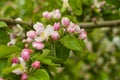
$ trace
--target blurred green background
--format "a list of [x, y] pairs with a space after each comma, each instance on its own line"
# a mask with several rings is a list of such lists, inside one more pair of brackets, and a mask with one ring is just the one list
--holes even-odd
[[[114, 28], [99, 28], [86, 29], [86, 30], [88, 33], [88, 39], [86, 40], [85, 41], [86, 46], [83, 51], [83, 53], [80, 53], [74, 52], [74, 56], [72, 51], [71, 54], [65, 65], [61, 68], [56, 68], [58, 69], [53, 71], [57, 74], [55, 74], [55, 80], [120, 80], [120, 33], [120, 28], [116, 25], [112, 27]], [[39, 21], [44, 23], [45, 24], [52, 23], [52, 21], [48, 22], [45, 21], [42, 17], [42, 13], [47, 10], [47, 11], [51, 11], [54, 9], [60, 9], [62, 14], [62, 16], [66, 16], [70, 18], [73, 22], [79, 23], [83, 22], [100, 21], [109, 20], [113, 20], [120, 19], [120, 9], [118, 4], [114, 3], [120, 0], [111, 0], [114, 2], [109, 2], [110, 0], [106, 0], [107, 2], [106, 2], [103, 0], [82, 0], [82, 13], [80, 14], [76, 14], [77, 11], [73, 9], [72, 10], [70, 6], [63, 6], [63, 4], [62, 0], [0, 0], [0, 18], [10, 18], [15, 19], [19, 17], [23, 19], [24, 21], [29, 22], [37, 22]], [[27, 28], [30, 29], [32, 28]]]

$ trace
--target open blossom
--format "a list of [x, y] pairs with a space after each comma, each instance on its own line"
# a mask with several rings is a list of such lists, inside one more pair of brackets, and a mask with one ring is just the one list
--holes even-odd
[[27, 37], [30, 38], [34, 38], [38, 35], [37, 34], [35, 31], [31, 30], [27, 32]]
[[55, 31], [51, 34], [51, 38], [56, 41], [57, 40], [61, 37], [60, 36], [58, 32], [56, 31]]
[[59, 9], [56, 9], [52, 11], [53, 18], [58, 19], [62, 18], [61, 17], [61, 14]]
[[36, 62], [33, 62], [31, 66], [34, 68], [39, 69], [40, 67], [40, 62], [38, 61], [34, 61]]
[[44, 44], [40, 42], [33, 42], [32, 45], [35, 49], [40, 50], [44, 48]]
[[21, 57], [26, 61], [28, 61], [30, 57], [31, 50], [29, 49], [23, 49], [21, 53]]
[[47, 19], [51, 19], [52, 17], [52, 13], [47, 11], [43, 12], [42, 16]]
[[[24, 60], [20, 57], [18, 58], [21, 66], [14, 70], [12, 72], [18, 75], [23, 74], [26, 70], [26, 64]], [[12, 66], [15, 66], [19, 63], [13, 63]]]
[[23, 73], [20, 80], [27, 80], [28, 78], [28, 77], [27, 73]]
[[33, 25], [33, 27], [37, 33], [38, 34], [40, 34], [44, 29], [44, 25], [42, 23], [38, 22], [37, 23]]
[[54, 31], [53, 26], [49, 25], [43, 30], [42, 30], [38, 37], [35, 38], [36, 43], [37, 42], [41, 42], [45, 40], [48, 40], [49, 38], [49, 37], [53, 31]]
[[61, 24], [64, 26], [69, 26], [70, 22], [70, 21], [67, 17], [63, 17], [61, 21]]
[[54, 30], [59, 30], [60, 28], [60, 23], [58, 22], [59, 23], [54, 23], [54, 24], [53, 28], [54, 26]]

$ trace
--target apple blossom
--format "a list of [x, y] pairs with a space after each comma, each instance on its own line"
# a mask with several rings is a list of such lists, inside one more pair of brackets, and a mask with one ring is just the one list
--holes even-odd
[[[26, 64], [24, 60], [20, 57], [18, 58], [21, 66], [14, 70], [12, 72], [18, 75], [23, 74], [26, 70]], [[12, 66], [16, 66], [17, 64], [18, 63], [13, 63]]]
[[47, 27], [43, 30], [41, 32], [38, 37], [37, 37], [33, 39], [37, 42], [41, 42], [45, 40], [48, 40], [49, 38], [49, 37], [54, 30], [53, 26], [49, 25], [47, 25]]
[[51, 38], [56, 41], [57, 40], [61, 37], [60, 36], [58, 32], [56, 31], [55, 31], [51, 34]]
[[34, 61], [36, 62], [33, 62], [31, 66], [34, 68], [39, 69], [40, 67], [40, 62], [38, 61]]
[[54, 23], [54, 24], [53, 28], [54, 26], [54, 30], [59, 30], [60, 28], [60, 23], [58, 22], [59, 23]]
[[36, 50], [40, 50], [44, 48], [44, 44], [40, 42], [33, 42], [32, 44], [33, 48], [38, 49]]
[[17, 57], [13, 58], [12, 59], [12, 63], [18, 63], [19, 61]]
[[70, 21], [67, 17], [63, 17], [61, 21], [61, 24], [64, 26], [69, 26], [70, 22]]
[[52, 17], [52, 13], [47, 11], [43, 12], [42, 16], [47, 19], [51, 19]]
[[31, 50], [29, 49], [23, 49], [21, 53], [21, 57], [26, 61], [28, 61], [30, 57]]
[[44, 29], [44, 25], [42, 23], [38, 22], [37, 23], [33, 25], [33, 27], [37, 33], [38, 34], [40, 34]]
[[53, 18], [58, 19], [62, 18], [61, 17], [61, 14], [59, 9], [56, 9], [52, 11]]
[[37, 34], [35, 31], [31, 30], [27, 32], [27, 37], [30, 38], [34, 38], [38, 35]]
[[33, 41], [33, 39], [28, 37], [26, 40], [28, 43]]
[[27, 73], [23, 73], [20, 80], [27, 80], [28, 78], [28, 77]]
[[71, 22], [67, 28], [67, 31], [70, 33], [74, 33], [76, 29], [76, 24], [75, 24]]
[[86, 31], [82, 31], [79, 36], [80, 39], [86, 39], [87, 37], [87, 32]]

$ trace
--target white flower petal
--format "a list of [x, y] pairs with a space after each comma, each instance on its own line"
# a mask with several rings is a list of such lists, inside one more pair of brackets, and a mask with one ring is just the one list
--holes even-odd
[[54, 30], [53, 26], [49, 25], [48, 25], [45, 30], [44, 32], [46, 37], [49, 37], [51, 35]]
[[18, 58], [20, 62], [20, 63], [24, 68], [26, 64], [24, 60], [20, 57]]
[[41, 42], [45, 40], [45, 38], [41, 36], [42, 37], [37, 37], [33, 39], [37, 42]]

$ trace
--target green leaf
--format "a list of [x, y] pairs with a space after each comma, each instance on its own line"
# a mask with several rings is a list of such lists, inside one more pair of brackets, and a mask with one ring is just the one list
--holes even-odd
[[55, 56], [48, 56], [48, 58], [50, 58], [54, 63], [61, 64], [65, 64], [65, 61], [67, 61], [61, 58], [59, 58]]
[[79, 43], [78, 38], [77, 40], [74, 36], [68, 35], [66, 36], [60, 39], [62, 40], [60, 40], [61, 42], [65, 47], [69, 49], [78, 51], [82, 51], [81, 45]]
[[51, 59], [47, 58], [41, 59], [39, 58], [40, 61], [44, 64], [51, 66], [61, 66], [58, 64], [53, 63]]
[[70, 49], [67, 48], [60, 43], [56, 43], [55, 45], [56, 57], [64, 60], [64, 63], [66, 61], [69, 56]]
[[0, 28], [7, 27], [8, 27], [6, 23], [4, 22], [0, 22]]
[[118, 8], [120, 8], [120, 0], [106, 0], [107, 3], [115, 6]]
[[51, 66], [60, 66], [58, 64], [54, 64], [50, 58], [47, 58], [51, 51], [47, 49], [43, 49], [43, 53], [36, 58], [39, 60], [44, 64]]
[[4, 58], [9, 55], [13, 53], [21, 51], [19, 50], [21, 49], [15, 46], [12, 46], [0, 45], [0, 58]]
[[46, 49], [41, 50], [44, 52], [39, 56], [40, 59], [44, 59], [46, 57], [50, 54], [50, 50]]
[[0, 75], [1, 77], [1, 73], [3, 69], [7, 66], [7, 60], [5, 59], [0, 59]]
[[6, 30], [0, 28], [0, 45], [3, 44], [7, 44], [10, 40], [8, 35], [6, 31]]
[[82, 0], [69, 0], [69, 2], [68, 0], [69, 4], [71, 7], [73, 11], [76, 15], [81, 15], [82, 13]]
[[47, 72], [45, 71], [47, 70], [41, 69], [38, 70], [31, 75], [28, 79], [29, 80], [50, 80], [50, 78]]

